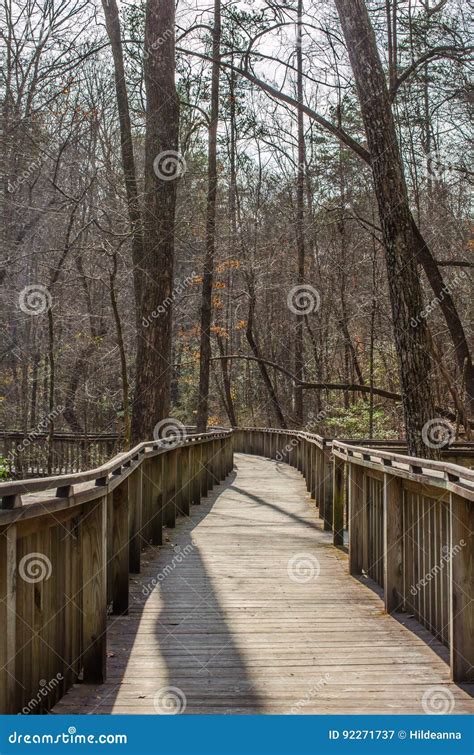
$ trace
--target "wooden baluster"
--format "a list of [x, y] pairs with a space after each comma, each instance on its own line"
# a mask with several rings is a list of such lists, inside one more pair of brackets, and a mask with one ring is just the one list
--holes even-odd
[[177, 470], [177, 456], [174, 448], [170, 448], [166, 453], [165, 463], [166, 477], [164, 491], [165, 489], [165, 504], [164, 508], [165, 516], [165, 523], [168, 528], [174, 528], [176, 525], [176, 511], [175, 500], [176, 492]]
[[162, 545], [163, 541], [162, 527], [163, 523], [163, 491], [163, 465], [166, 454], [158, 454], [150, 459], [150, 470], [151, 480], [150, 491], [152, 500], [150, 509], [151, 513], [151, 537], [153, 545]]
[[201, 503], [202, 493], [202, 484], [203, 486], [202, 477], [203, 473], [202, 468], [202, 444], [198, 442], [194, 447], [194, 470], [195, 482], [194, 486], [195, 490], [195, 498], [194, 503], [199, 504]]
[[472, 595], [472, 583], [474, 571], [474, 502], [452, 493], [450, 497], [450, 564], [451, 598], [449, 609], [450, 662], [452, 679], [456, 682], [474, 682], [474, 603]]
[[15, 672], [16, 636], [16, 591], [17, 569], [17, 530], [16, 525], [11, 525], [0, 530], [0, 667], [0, 714], [11, 714], [17, 712], [17, 707]]
[[332, 524], [333, 538], [333, 545], [338, 546], [343, 545], [344, 541], [344, 492], [345, 488], [344, 483], [344, 479], [345, 461], [334, 455], [333, 480], [333, 520]]
[[324, 502], [324, 531], [332, 531], [333, 519], [333, 514], [332, 510], [333, 506], [333, 470], [330, 455], [326, 452], [323, 451], [321, 455], [321, 485], [322, 495]]
[[106, 680], [106, 632], [107, 612], [106, 569], [107, 499], [105, 495], [100, 499], [86, 505], [84, 517], [81, 524], [82, 550], [82, 601], [83, 675], [85, 683], [100, 683]]
[[383, 484], [383, 578], [385, 610], [389, 613], [400, 609], [403, 603], [403, 576], [402, 569], [403, 553], [402, 549], [403, 531], [403, 487], [401, 478], [392, 476], [385, 472]]
[[129, 550], [129, 568], [131, 573], [140, 573], [142, 535], [141, 531], [142, 523], [142, 469], [141, 465], [129, 475], [128, 480], [129, 514], [130, 543]]
[[200, 445], [200, 471], [201, 493], [201, 497], [207, 496], [208, 490], [208, 483], [207, 460], [207, 452], [208, 454], [207, 442], [203, 441]]
[[364, 567], [364, 539], [366, 531], [366, 519], [367, 511], [365, 506], [364, 489], [364, 468], [354, 463], [349, 463], [349, 514], [348, 519], [349, 541], [349, 573], [353, 575], [361, 575]]
[[111, 492], [113, 507], [112, 565], [112, 610], [114, 614], [122, 615], [128, 613], [129, 601], [129, 509], [128, 480], [125, 480]]

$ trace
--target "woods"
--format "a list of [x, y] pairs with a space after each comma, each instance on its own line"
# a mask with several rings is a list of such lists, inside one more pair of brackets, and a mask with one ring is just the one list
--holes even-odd
[[468, 213], [472, 175], [469, 160], [470, 41], [469, 4], [459, 0], [351, 1], [235, 4], [219, 0], [193, 8], [164, 0], [118, 3], [114, 0], [44, 0], [40, 3], [5, 0], [2, 6], [2, 215], [1, 318], [4, 333], [1, 370], [2, 426], [25, 433], [46, 423], [49, 432], [120, 433], [122, 448], [182, 425], [302, 428], [333, 437], [406, 438], [411, 454], [431, 458], [455, 438], [471, 439], [474, 401], [472, 278], [472, 230]]

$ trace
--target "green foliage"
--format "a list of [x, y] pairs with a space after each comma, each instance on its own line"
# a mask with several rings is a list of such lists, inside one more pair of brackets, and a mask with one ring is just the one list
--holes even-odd
[[3, 456], [0, 456], [0, 480], [4, 480], [8, 478], [9, 476], [9, 468], [5, 459]]
[[[354, 439], [359, 438], [369, 437], [370, 423], [370, 408], [369, 401], [359, 400], [348, 408], [339, 408], [334, 412], [332, 417], [326, 418], [325, 423], [333, 437], [341, 437]], [[373, 410], [373, 432], [372, 437], [375, 439], [385, 439], [393, 437], [393, 431], [392, 418], [387, 415], [383, 407], [375, 406]]]

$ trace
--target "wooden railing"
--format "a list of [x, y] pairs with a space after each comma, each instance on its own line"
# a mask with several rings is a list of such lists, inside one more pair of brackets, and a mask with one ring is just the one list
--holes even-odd
[[51, 436], [46, 432], [31, 431], [25, 432], [14, 431], [0, 431], [0, 455], [4, 458], [11, 477], [16, 478], [24, 478], [44, 476], [55, 474], [71, 474], [94, 466], [98, 466], [104, 463], [120, 450], [120, 437], [115, 434], [95, 434], [79, 435], [71, 433], [55, 433]]
[[[350, 574], [370, 576], [383, 592], [387, 612], [403, 610], [413, 613], [424, 626], [450, 648], [452, 676], [455, 681], [473, 681], [474, 604], [472, 598], [473, 560], [474, 472], [458, 464], [415, 459], [397, 452], [326, 439], [316, 434], [287, 430], [243, 428], [190, 434], [181, 439], [146, 442], [96, 468], [80, 473], [0, 483], [0, 712], [46, 712], [78, 678], [96, 683], [106, 679], [106, 613], [123, 614], [128, 610], [129, 573], [139, 573], [142, 543], [162, 544], [162, 526], [175, 527], [177, 513], [186, 514], [215, 483], [223, 479], [233, 467], [233, 451], [257, 454], [297, 467], [305, 477], [307, 490], [318, 506], [325, 530], [331, 531], [334, 545], [341, 547], [348, 541]], [[462, 454], [470, 455], [473, 447], [463, 447]]]
[[[474, 444], [457, 442], [441, 453], [444, 460], [437, 462], [414, 458], [393, 450], [404, 443], [397, 441], [378, 441], [370, 448], [351, 442], [335, 441], [305, 432], [245, 428], [235, 432], [234, 450], [259, 454], [290, 464], [301, 471], [324, 524], [324, 529], [332, 531], [334, 545], [343, 546], [347, 537], [350, 574], [370, 577], [382, 589], [386, 612], [403, 611], [413, 615], [435, 637], [449, 647], [451, 672], [454, 682], [474, 682], [474, 473], [471, 469], [474, 455]], [[452, 464], [451, 459], [464, 462]]]
[[106, 674], [106, 613], [123, 614], [128, 611], [129, 589], [129, 572], [139, 573], [142, 543], [162, 544], [162, 526], [175, 527], [177, 513], [189, 514], [190, 504], [198, 504], [211, 487], [224, 478], [233, 467], [232, 432], [222, 431], [188, 435], [177, 443], [169, 440], [143, 443], [94, 469], [76, 474], [1, 483], [0, 489], [0, 713], [46, 712], [80, 676], [86, 682], [103, 682]]

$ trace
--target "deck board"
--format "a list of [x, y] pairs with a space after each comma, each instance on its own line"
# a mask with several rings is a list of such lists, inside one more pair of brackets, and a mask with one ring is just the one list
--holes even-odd
[[[384, 615], [382, 600], [375, 590], [348, 575], [347, 553], [332, 546], [330, 534], [324, 532], [301, 475], [292, 467], [255, 456], [236, 455], [236, 470], [172, 530], [166, 530], [165, 546], [144, 551], [141, 575], [131, 577], [130, 613], [127, 617], [110, 617], [108, 631], [108, 680], [103, 686], [76, 684], [54, 708], [54, 713], [122, 713], [153, 714], [167, 711], [171, 701], [162, 691], [170, 686], [184, 713], [291, 713], [308, 714], [381, 713], [423, 713], [442, 702], [453, 713], [473, 713], [472, 688], [450, 684], [446, 650], [410, 617]], [[291, 570], [292, 559], [301, 571]]]

